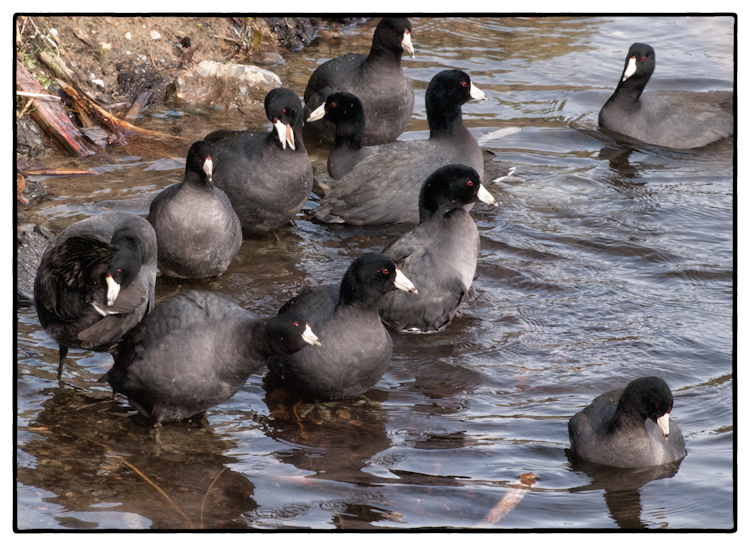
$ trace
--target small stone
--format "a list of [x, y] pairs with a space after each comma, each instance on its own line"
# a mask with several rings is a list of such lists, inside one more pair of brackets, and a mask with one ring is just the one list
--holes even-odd
[[91, 82], [103, 88], [105, 85], [102, 79], [95, 79]]
[[161, 38], [161, 36], [158, 31], [152, 30], [150, 33], [151, 38], [155, 40], [157, 40]]
[[132, 34], [130, 32], [126, 32], [125, 37], [127, 40], [131, 40], [132, 38]]
[[50, 34], [51, 34], [55, 37], [59, 36], [58, 35], [58, 33], [57, 29], [53, 28], [50, 29]]

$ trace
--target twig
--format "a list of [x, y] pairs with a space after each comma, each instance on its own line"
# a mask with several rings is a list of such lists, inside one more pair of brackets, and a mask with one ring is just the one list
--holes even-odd
[[107, 451], [107, 455], [116, 458], [135, 472], [162, 495], [174, 507], [177, 512], [185, 518], [189, 525], [190, 529], [192, 529], [193, 525], [191, 520], [172, 500], [161, 488], [146, 476], [136, 467], [125, 459], [115, 453], [106, 445], [86, 437], [75, 434], [73, 434], [83, 439], [101, 447]]
[[519, 478], [524, 487], [516, 487], [507, 492], [501, 500], [475, 527], [478, 528], [484, 528], [489, 527], [498, 522], [517, 506], [536, 481], [536, 477], [532, 472], [522, 474]]
[[60, 101], [62, 99], [55, 95], [51, 95], [47, 93], [39, 93], [20, 91], [16, 91], [16, 96], [22, 96], [36, 98], [44, 100]]
[[33, 102], [33, 98], [30, 98], [26, 103], [22, 110], [21, 110], [17, 116], [17, 119], [21, 119], [28, 110], [31, 105]]
[[91, 116], [95, 118], [115, 135], [118, 131], [125, 130], [145, 135], [161, 137], [166, 137], [181, 140], [188, 140], [187, 138], [166, 134], [137, 127], [113, 115], [84, 95], [82, 95], [72, 86], [56, 78], [55, 80], [58, 84], [71, 98], [76, 104], [80, 105], [81, 109]]
[[203, 518], [205, 504], [208, 496], [211, 490], [221, 474], [225, 471], [227, 467], [222, 467], [221, 471], [218, 473], [209, 486], [205, 494], [201, 505], [200, 520], [200, 524], [201, 528], [205, 528]]

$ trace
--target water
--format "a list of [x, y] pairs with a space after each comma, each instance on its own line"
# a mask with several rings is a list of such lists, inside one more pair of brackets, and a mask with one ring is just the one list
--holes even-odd
[[[597, 114], [621, 73], [625, 52], [634, 40], [652, 44], [658, 53], [657, 71], [648, 88], [733, 89], [733, 20], [729, 18], [609, 17], [413, 19], [417, 60], [403, 61], [417, 94], [415, 113], [404, 139], [426, 137], [424, 91], [435, 72], [448, 67], [465, 69], [489, 100], [464, 106], [465, 122], [497, 161], [517, 167], [514, 176], [488, 188], [502, 204], [497, 209], [476, 205], [474, 215], [482, 236], [477, 278], [460, 314], [445, 332], [428, 336], [394, 336], [394, 357], [388, 373], [367, 396], [352, 402], [321, 405], [293, 404], [265, 391], [262, 376], [253, 376], [236, 396], [196, 420], [154, 429], [97, 380], [111, 365], [111, 356], [72, 350], [62, 384], [56, 381], [57, 346], [40, 328], [33, 307], [17, 310], [17, 524], [20, 529], [444, 529], [476, 527], [506, 495], [523, 497], [515, 507], [491, 526], [503, 529], [732, 529], [734, 441], [732, 343], [733, 269], [733, 146], [682, 153], [650, 146], [623, 147], [597, 130]], [[160, 278], [156, 285], [159, 299], [197, 286], [225, 292], [259, 315], [269, 315], [305, 285], [338, 281], [351, 260], [365, 251], [379, 250], [405, 230], [401, 227], [356, 228], [313, 224], [301, 215], [293, 226], [246, 242], [228, 271], [216, 280], [183, 282]], [[686, 436], [688, 455], [677, 468], [606, 472], [570, 464], [566, 420], [598, 394], [646, 374], [663, 376], [675, 394], [673, 417]], [[22, 222], [40, 222], [57, 231], [102, 209], [95, 203], [113, 199], [144, 215], [151, 197], [181, 177], [187, 143], [171, 142], [137, 152], [110, 153], [82, 160], [60, 159], [60, 164], [99, 171], [100, 176], [46, 179], [52, 199], [23, 212]], [[323, 60], [353, 49], [367, 51], [373, 25], [345, 29], [342, 39], [319, 40], [276, 69], [284, 83], [302, 95], [309, 74]], [[229, 114], [189, 111], [178, 117], [144, 117], [139, 124], [195, 140], [217, 127], [245, 128], [247, 122]], [[316, 172], [324, 177], [325, 150], [310, 151]], [[530, 488], [519, 484], [520, 474], [533, 471], [538, 480]]]

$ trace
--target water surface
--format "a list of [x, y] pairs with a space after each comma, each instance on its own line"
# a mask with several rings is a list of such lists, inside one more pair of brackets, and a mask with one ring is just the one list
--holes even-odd
[[[358, 400], [331, 404], [294, 404], [254, 375], [237, 395], [200, 418], [155, 429], [96, 380], [112, 365], [110, 355], [71, 350], [62, 383], [56, 380], [57, 346], [41, 328], [32, 306], [17, 312], [17, 524], [20, 529], [462, 529], [478, 526], [504, 497], [522, 492], [522, 500], [491, 527], [505, 529], [731, 529], [733, 503], [733, 148], [731, 143], [690, 152], [621, 144], [597, 130], [597, 115], [619, 78], [628, 46], [635, 41], [651, 43], [658, 55], [657, 70], [648, 88], [733, 89], [733, 19], [724, 17], [602, 17], [522, 18], [413, 18], [416, 59], [402, 64], [417, 93], [414, 117], [402, 139], [426, 138], [424, 92], [432, 76], [444, 68], [464, 69], [489, 100], [464, 106], [464, 121], [497, 162], [517, 168], [513, 176], [489, 187], [501, 206], [473, 208], [482, 243], [477, 279], [459, 315], [445, 332], [427, 336], [395, 335], [392, 366], [376, 387]], [[226, 274], [214, 280], [182, 282], [159, 277], [158, 299], [195, 287], [222, 291], [259, 315], [269, 315], [304, 286], [338, 282], [351, 261], [365, 251], [379, 251], [407, 228], [395, 226], [358, 228], [314, 224], [302, 213], [290, 227], [245, 242]], [[688, 454], [680, 465], [646, 470], [607, 472], [574, 464], [567, 458], [567, 420], [597, 395], [645, 374], [662, 376], [675, 394], [673, 417], [685, 434]], [[101, 210], [105, 200], [145, 215], [150, 200], [164, 187], [181, 179], [188, 143], [176, 141], [58, 163], [98, 171], [99, 176], [45, 179], [51, 198], [20, 213], [19, 226], [36, 222], [58, 230]], [[353, 50], [367, 52], [374, 23], [344, 29], [341, 38], [321, 38], [274, 69], [301, 97], [310, 74], [324, 60]], [[146, 113], [138, 124], [196, 140], [218, 127], [267, 129], [267, 122], [221, 111], [179, 110], [174, 105]], [[309, 149], [317, 176], [325, 178], [325, 149]], [[520, 486], [519, 476], [530, 471], [538, 477], [533, 487]], [[318, 206], [314, 194], [306, 208]]]

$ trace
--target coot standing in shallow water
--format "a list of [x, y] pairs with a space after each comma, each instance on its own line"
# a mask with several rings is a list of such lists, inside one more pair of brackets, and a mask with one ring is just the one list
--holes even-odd
[[354, 166], [373, 153], [380, 149], [379, 146], [362, 146], [362, 138], [366, 124], [364, 109], [361, 102], [355, 95], [345, 92], [339, 92], [328, 96], [325, 102], [309, 115], [307, 122], [323, 119], [329, 121], [335, 125], [335, 136], [333, 145], [329, 152], [327, 163], [328, 174], [335, 179], [340, 178], [352, 170]]
[[295, 310], [307, 317], [313, 329], [320, 337], [321, 347], [307, 347], [297, 353], [283, 357], [271, 357], [268, 361], [270, 376], [297, 390], [319, 400], [334, 400], [355, 398], [373, 387], [382, 378], [391, 360], [392, 342], [378, 315], [378, 304], [384, 294], [397, 289], [416, 292], [416, 288], [400, 271], [393, 260], [381, 254], [371, 253], [356, 258], [346, 272], [340, 285], [325, 285], [303, 291], [283, 306], [279, 312]]
[[151, 204], [148, 219], [155, 231], [158, 245], [158, 266], [161, 272], [167, 276], [183, 278], [202, 278], [221, 275], [239, 250], [242, 242], [242, 232], [239, 220], [226, 194], [212, 184], [215, 152], [213, 142], [200, 141], [193, 144], [188, 153], [183, 182], [170, 186], [157, 195]]
[[237, 392], [252, 374], [260, 370], [268, 356], [274, 354], [285, 355], [299, 350], [308, 344], [319, 344], [317, 338], [302, 315], [292, 312], [260, 320], [238, 305], [229, 297], [213, 292], [194, 290], [183, 293], [160, 304], [145, 318], [143, 322], [118, 344], [113, 368], [98, 381], [111, 383], [113, 391], [127, 396], [132, 406], [157, 423], [186, 419], [227, 400]]
[[62, 375], [63, 363], [69, 348], [79, 348], [102, 352], [110, 349], [153, 308], [157, 265], [157, 242], [153, 228], [146, 220], [134, 214], [123, 212], [104, 212], [74, 224], [63, 230], [44, 252], [36, 275], [34, 289], [35, 304], [41, 326], [59, 343], [59, 358], [58, 377]]
[[[402, 71], [401, 60], [404, 51], [415, 57], [411, 39], [411, 24], [407, 18], [383, 18], [375, 28], [370, 55], [349, 54], [325, 62], [314, 71], [304, 92], [305, 110], [305, 119], [325, 101], [330, 94], [340, 91], [350, 92], [358, 96], [363, 103], [367, 122], [362, 143], [367, 146], [395, 141], [406, 128], [413, 112], [414, 92]], [[327, 143], [333, 143], [335, 128], [326, 119], [307, 124], [307, 129], [314, 138]]]
[[244, 235], [274, 230], [290, 222], [306, 203], [312, 190], [313, 176], [312, 167], [302, 140], [302, 105], [296, 94], [288, 88], [278, 88], [268, 92], [264, 102], [266, 114], [273, 125], [271, 132], [237, 131], [220, 130], [207, 135], [204, 139], [215, 143], [216, 155], [213, 183], [227, 194], [240, 221]]
[[383, 251], [394, 260], [401, 270], [419, 289], [419, 293], [389, 292], [380, 301], [380, 318], [393, 330], [417, 333], [437, 332], [448, 326], [468, 292], [476, 271], [480, 242], [477, 226], [465, 207], [478, 201], [497, 206], [495, 199], [484, 187], [477, 172], [469, 166], [452, 164], [439, 169], [424, 182], [420, 195], [420, 223]]
[[677, 91], [651, 91], [644, 93], [644, 89], [655, 69], [655, 51], [648, 44], [636, 43], [629, 48], [621, 78], [615, 91], [599, 112], [599, 126], [646, 143], [672, 148], [683, 149], [698, 148], [734, 135], [734, 100], [732, 92], [724, 91], [699, 92]]
[[572, 417], [568, 425], [572, 454], [576, 457], [593, 463], [622, 468], [634, 468], [660, 465], [680, 460], [686, 455], [684, 439], [679, 427], [669, 418], [673, 403], [672, 392], [662, 379], [652, 376], [633, 380], [623, 389], [613, 390], [599, 396], [589, 405]]
[[419, 223], [419, 194], [422, 184], [435, 169], [451, 163], [459, 163], [472, 167], [482, 176], [484, 165], [483, 154], [475, 138], [463, 124], [461, 106], [471, 99], [482, 100], [486, 98], [483, 92], [474, 86], [466, 73], [459, 70], [444, 70], [433, 77], [426, 92], [425, 101], [430, 134], [429, 139], [386, 144], [356, 165], [352, 170], [336, 182], [312, 214], [317, 219], [324, 222], [358, 224]]

